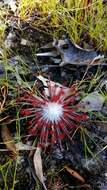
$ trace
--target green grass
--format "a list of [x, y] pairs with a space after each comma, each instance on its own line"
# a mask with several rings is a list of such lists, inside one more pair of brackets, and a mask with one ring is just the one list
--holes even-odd
[[[84, 39], [84, 47], [86, 46], [87, 48], [87, 37], [89, 38], [88, 41], [92, 40], [94, 42], [94, 46], [96, 46], [103, 45], [102, 49], [105, 50], [107, 47], [107, 35], [106, 31], [107, 25], [106, 19], [107, 21], [107, 5], [105, 4], [103, 5], [101, 0], [93, 0], [91, 1], [93, 2], [88, 4], [88, 1], [80, 0], [82, 1], [72, 0], [65, 0], [63, 4], [60, 1], [56, 0], [23, 0], [19, 1], [16, 13], [15, 13], [18, 18], [17, 22], [20, 23], [21, 19], [22, 20], [29, 23], [33, 27], [48, 33], [56, 37], [58, 37], [61, 31], [65, 32], [69, 35], [71, 39], [77, 43], [78, 43]], [[8, 22], [8, 18], [5, 14], [9, 15], [9, 11], [7, 7], [7, 9], [2, 7], [0, 10], [0, 42], [5, 36], [5, 30], [7, 26]], [[86, 39], [85, 37], [86, 34]]]
[[[103, 5], [101, 0], [94, 0], [89, 5], [87, 1], [67, 0], [62, 5], [59, 1], [55, 0], [44, 0], [36, 1], [34, 0], [30, 1], [26, 0], [22, 0], [20, 5], [18, 9], [18, 12], [20, 19], [25, 20], [28, 22], [34, 27], [42, 30], [42, 29], [57, 37], [61, 31], [68, 33], [71, 38], [76, 42], [79, 43], [87, 32], [87, 36], [95, 42], [95, 45], [103, 45], [103, 49], [107, 49], [107, 35], [106, 31], [107, 25], [106, 18], [107, 20], [107, 5]], [[34, 20], [32, 18], [36, 13], [37, 15]], [[34, 11], [35, 9], [35, 13], [34, 15]], [[29, 6], [29, 11], [28, 9]], [[84, 45], [85, 47], [85, 42]]]

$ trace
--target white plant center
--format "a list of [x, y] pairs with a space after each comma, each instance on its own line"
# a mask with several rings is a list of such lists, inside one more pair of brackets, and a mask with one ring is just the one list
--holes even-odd
[[62, 115], [63, 115], [63, 108], [61, 104], [54, 102], [49, 102], [48, 104], [43, 107], [42, 118], [48, 122], [56, 123], [60, 120]]

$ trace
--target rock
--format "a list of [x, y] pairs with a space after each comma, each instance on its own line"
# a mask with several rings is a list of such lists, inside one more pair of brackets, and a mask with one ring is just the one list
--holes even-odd
[[102, 96], [104, 95], [102, 95], [96, 91], [94, 92], [93, 92], [88, 95], [81, 100], [78, 106], [80, 110], [85, 112], [94, 111], [101, 111], [104, 103], [105, 102], [105, 98]]
[[5, 5], [8, 5], [15, 14], [15, 12], [17, 7], [16, 6], [16, 1], [14, 0], [3, 0]]
[[14, 48], [15, 47], [15, 43], [16, 35], [14, 31], [10, 31], [6, 38], [5, 43], [4, 41], [5, 46], [7, 49], [13, 47]]
[[107, 117], [107, 102], [103, 107], [101, 111], [101, 112], [103, 115], [103, 116]]

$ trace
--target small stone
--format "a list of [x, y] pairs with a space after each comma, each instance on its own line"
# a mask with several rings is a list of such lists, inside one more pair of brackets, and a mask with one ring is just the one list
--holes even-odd
[[79, 109], [85, 112], [90, 111], [101, 111], [104, 103], [105, 99], [101, 94], [96, 91], [96, 92], [91, 93], [82, 99], [79, 104]]
[[27, 44], [27, 40], [23, 38], [21, 40], [21, 45], [26, 46]]
[[107, 114], [107, 105], [104, 105], [101, 111], [101, 112], [106, 118]]

